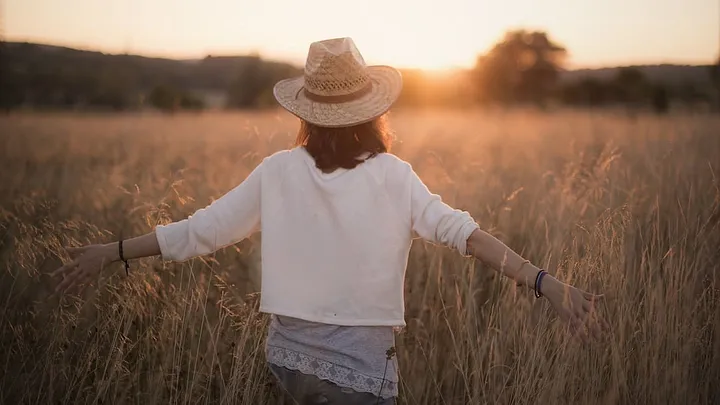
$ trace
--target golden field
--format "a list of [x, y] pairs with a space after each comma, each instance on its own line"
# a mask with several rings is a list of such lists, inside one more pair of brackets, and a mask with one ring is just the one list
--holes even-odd
[[[407, 327], [399, 334], [397, 344], [402, 380], [400, 404], [720, 404], [720, 116], [679, 114], [662, 116], [580, 112], [470, 111], [398, 111], [389, 117], [397, 137], [393, 151], [410, 162], [426, 183], [448, 203], [472, 213], [481, 226], [538, 265], [583, 289], [609, 295], [602, 309], [612, 328], [606, 337], [586, 345], [570, 337], [543, 302], [475, 260], [418, 240], [413, 244], [406, 282]], [[213, 255], [181, 263], [165, 263], [156, 258], [133, 262], [129, 278], [118, 264], [106, 269], [97, 286], [78, 295], [51, 297], [53, 282], [45, 275], [66, 258], [62, 246], [105, 242], [147, 233], [158, 223], [180, 220], [237, 185], [264, 156], [291, 145], [297, 121], [284, 112], [159, 115], [19, 114], [0, 117], [0, 318], [0, 404], [277, 404], [277, 391], [265, 366], [263, 345], [267, 316], [256, 311], [259, 282], [259, 235]]]

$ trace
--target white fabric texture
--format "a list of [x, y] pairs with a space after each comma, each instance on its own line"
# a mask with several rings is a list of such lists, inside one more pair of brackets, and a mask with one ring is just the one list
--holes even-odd
[[469, 213], [451, 208], [437, 195], [430, 192], [408, 163], [389, 153], [378, 154], [351, 170], [341, 169], [327, 175], [316, 168], [314, 160], [303, 147], [275, 153], [264, 159], [241, 184], [211, 204], [184, 220], [155, 228], [163, 259], [179, 261], [211, 253], [221, 248], [238, 242], [261, 229], [261, 311], [316, 322], [338, 325], [374, 325], [405, 326], [403, 285], [413, 230], [424, 239], [456, 249], [465, 256], [467, 238], [478, 227]]

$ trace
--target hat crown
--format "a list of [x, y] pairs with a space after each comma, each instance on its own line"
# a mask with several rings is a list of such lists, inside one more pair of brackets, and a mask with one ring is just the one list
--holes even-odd
[[306, 90], [313, 94], [321, 96], [343, 96], [352, 94], [362, 90], [370, 83], [367, 67], [363, 58], [351, 38], [337, 38], [312, 43], [309, 50], [304, 71], [304, 86]]

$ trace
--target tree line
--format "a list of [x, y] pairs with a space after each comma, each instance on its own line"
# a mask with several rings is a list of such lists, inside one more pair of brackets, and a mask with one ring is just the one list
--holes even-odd
[[479, 56], [473, 72], [477, 91], [477, 101], [484, 103], [514, 104], [521, 103], [543, 106], [550, 102], [558, 102], [568, 105], [596, 106], [619, 105], [638, 107], [648, 106], [659, 112], [667, 111], [672, 100], [687, 104], [703, 103], [708, 104], [720, 102], [720, 56], [716, 65], [684, 68], [690, 74], [683, 78], [673, 77], [668, 67], [666, 77], [651, 79], [638, 67], [623, 67], [610, 70], [605, 77], [587, 77], [572, 81], [560, 81], [568, 52], [565, 47], [551, 40], [546, 32], [533, 32], [519, 30], [508, 32], [487, 54]]
[[[0, 42], [0, 108], [10, 110], [19, 108], [98, 109], [124, 110], [151, 107], [165, 111], [198, 110], [209, 107], [236, 108], [252, 108], [273, 106], [272, 87], [278, 80], [302, 74], [302, 68], [288, 64], [264, 60], [259, 55], [236, 56], [208, 56], [200, 60], [182, 61], [127, 55], [108, 55], [103, 53], [34, 44]], [[544, 32], [517, 30], [509, 32], [487, 52], [478, 56], [474, 68], [441, 74], [431, 74], [418, 70], [403, 70], [404, 88], [398, 104], [413, 106], [462, 106], [479, 104], [547, 106], [552, 103], [592, 107], [615, 105], [652, 108], [659, 112], [667, 111], [673, 102], [720, 104], [720, 58], [714, 66], [681, 68], [682, 77], [666, 68], [668, 74], [651, 77], [640, 68], [618, 68], [606, 70], [603, 74], [582, 74], [566, 70], [567, 49]]]

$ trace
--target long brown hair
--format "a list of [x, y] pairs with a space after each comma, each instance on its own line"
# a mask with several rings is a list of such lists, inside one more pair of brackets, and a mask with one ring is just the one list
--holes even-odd
[[[325, 173], [330, 173], [339, 168], [351, 169], [368, 159], [380, 153], [389, 152], [392, 141], [384, 115], [372, 121], [354, 126], [337, 128], [321, 127], [301, 120], [301, 125], [295, 142], [296, 146], [303, 146], [313, 158], [318, 169]], [[369, 153], [366, 158], [360, 156], [365, 153]]]

